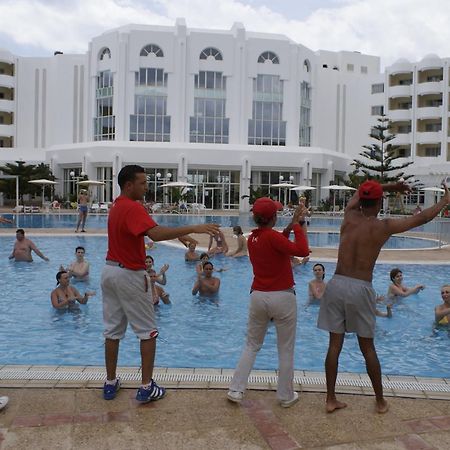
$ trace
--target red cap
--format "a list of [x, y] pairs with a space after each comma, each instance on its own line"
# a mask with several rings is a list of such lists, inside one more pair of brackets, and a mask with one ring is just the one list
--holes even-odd
[[255, 215], [268, 219], [272, 218], [278, 210], [283, 209], [283, 205], [279, 202], [271, 199], [267, 197], [262, 197], [257, 199], [253, 205], [252, 211], [254, 216]]
[[383, 195], [383, 190], [381, 184], [377, 182], [372, 180], [368, 180], [363, 183], [359, 186], [358, 193], [360, 199], [371, 200], [380, 199]]

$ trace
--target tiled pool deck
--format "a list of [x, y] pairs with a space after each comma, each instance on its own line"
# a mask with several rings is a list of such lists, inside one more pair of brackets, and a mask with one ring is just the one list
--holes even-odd
[[[104, 367], [44, 366], [0, 366], [0, 395], [9, 395], [10, 403], [0, 414], [0, 449], [191, 449], [262, 449], [287, 450], [300, 448], [345, 450], [368, 449], [450, 449], [450, 378], [431, 378], [384, 376], [383, 381], [390, 408], [387, 414], [379, 415], [374, 412], [373, 392], [366, 374], [341, 374], [336, 385], [341, 400], [348, 402], [348, 408], [329, 415], [324, 410], [324, 373], [299, 371], [295, 372], [295, 388], [300, 394], [300, 401], [290, 409], [280, 408], [275, 399], [276, 371], [253, 371], [250, 380], [250, 388], [241, 407], [226, 401], [226, 391], [233, 371], [222, 369], [155, 369], [155, 378], [169, 389], [167, 397], [159, 402], [141, 405], [134, 400], [135, 390], [140, 378], [139, 368], [119, 368], [124, 388], [114, 401], [107, 402], [102, 399], [101, 391], [104, 375]], [[437, 250], [386, 251], [381, 254], [380, 261], [448, 263], [450, 259], [450, 248]], [[336, 249], [314, 249], [313, 259], [336, 258]], [[47, 230], [28, 230], [30, 236], [51, 231]], [[1, 229], [0, 234], [14, 235], [13, 230]], [[68, 230], [53, 230], [52, 234], [67, 234]], [[206, 245], [206, 239], [200, 237], [200, 246]]]

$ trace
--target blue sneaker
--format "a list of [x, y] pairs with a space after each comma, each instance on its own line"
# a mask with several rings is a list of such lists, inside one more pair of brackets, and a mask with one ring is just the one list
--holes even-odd
[[166, 393], [166, 388], [160, 387], [155, 383], [153, 379], [148, 387], [140, 387], [137, 392], [136, 396], [136, 400], [143, 403], [147, 403], [151, 401], [155, 401], [163, 398]]
[[115, 385], [104, 383], [103, 392], [103, 396], [105, 400], [111, 400], [115, 398], [118, 391], [119, 391], [120, 387], [120, 378], [118, 378], [117, 377]]

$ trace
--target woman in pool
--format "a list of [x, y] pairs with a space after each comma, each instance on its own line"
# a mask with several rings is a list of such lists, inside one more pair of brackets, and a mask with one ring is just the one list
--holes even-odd
[[441, 296], [443, 304], [436, 306], [435, 311], [435, 319], [437, 324], [442, 325], [448, 325], [450, 322], [450, 285], [443, 285], [441, 288]]
[[309, 302], [318, 301], [322, 298], [324, 292], [326, 287], [326, 282], [324, 281], [325, 275], [325, 267], [320, 263], [318, 263], [313, 266], [313, 273], [315, 278], [309, 282], [308, 286], [309, 298]]
[[224, 235], [222, 231], [219, 229], [218, 233], [210, 237], [208, 248], [208, 255], [223, 254], [221, 253], [226, 254], [228, 251], [228, 246]]
[[389, 287], [387, 294], [388, 298], [405, 297], [415, 294], [424, 289], [426, 287], [420, 283], [412, 288], [408, 288], [402, 284], [403, 280], [403, 275], [402, 271], [398, 268], [393, 268], [390, 273], [390, 278], [392, 283]]
[[247, 247], [247, 240], [244, 235], [241, 227], [239, 226], [234, 226], [233, 229], [233, 233], [237, 238], [237, 250], [228, 252], [227, 256], [235, 257], [248, 256]]
[[[304, 215], [307, 209], [299, 204], [293, 215], [291, 224], [281, 234], [273, 229], [277, 220], [277, 210], [282, 209], [282, 204], [267, 197], [257, 198], [253, 206], [253, 217], [258, 228], [253, 230], [248, 240], [249, 258], [253, 268], [254, 279], [252, 283], [246, 344], [235, 372], [227, 396], [230, 401], [238, 403], [242, 401], [248, 382], [248, 378], [258, 352], [262, 346], [269, 324], [273, 320], [276, 328], [279, 366], [277, 397], [282, 407], [290, 407], [298, 401], [298, 394], [293, 390], [294, 362], [294, 353], [297, 319], [297, 305], [290, 256], [308, 256], [309, 252]], [[289, 240], [290, 230], [294, 231], [295, 242]]]
[[145, 259], [145, 263], [146, 271], [149, 274], [151, 291], [152, 301], [154, 305], [158, 305], [160, 298], [164, 304], [170, 304], [170, 295], [160, 286], [156, 284], [165, 285], [167, 284], [166, 272], [169, 268], [169, 264], [164, 264], [160, 270], [159, 275], [154, 269], [154, 261], [153, 256], [147, 255]]
[[194, 285], [192, 291], [192, 295], [196, 295], [198, 293], [203, 296], [210, 296], [215, 295], [219, 291], [220, 285], [220, 279], [211, 275], [214, 269], [213, 265], [210, 261], [206, 261], [203, 265], [201, 270], [197, 265], [197, 280]]
[[86, 304], [90, 296], [95, 296], [95, 292], [91, 291], [86, 291], [83, 297], [76, 288], [70, 285], [70, 277], [68, 271], [60, 271], [56, 274], [57, 286], [51, 293], [51, 300], [52, 306], [56, 309], [66, 309], [75, 307], [77, 302], [81, 304]]

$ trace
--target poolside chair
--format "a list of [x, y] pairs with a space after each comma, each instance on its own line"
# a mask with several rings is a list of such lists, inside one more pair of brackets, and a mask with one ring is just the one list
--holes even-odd
[[104, 203], [100, 203], [99, 208], [99, 212], [106, 213], [108, 213], [109, 207], [108, 209], [108, 205]]
[[23, 212], [26, 213], [31, 213], [32, 211], [32, 207], [30, 206], [24, 206], [24, 208]]
[[24, 206], [22, 205], [18, 205], [14, 207], [13, 210], [14, 213], [20, 213], [24, 212]]
[[31, 213], [40, 213], [40, 208], [37, 206], [32, 206], [31, 209]]
[[90, 212], [93, 213], [98, 213], [100, 208], [100, 205], [97, 203], [92, 203], [90, 208]]

